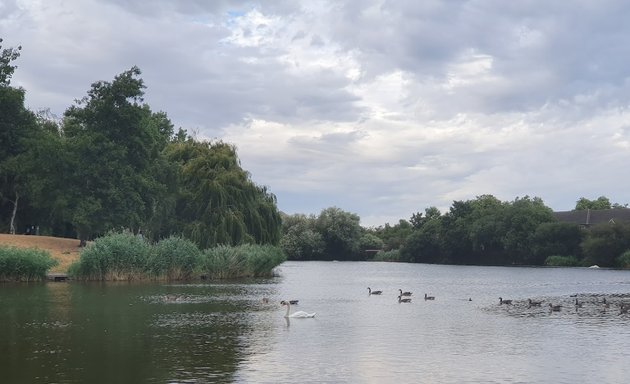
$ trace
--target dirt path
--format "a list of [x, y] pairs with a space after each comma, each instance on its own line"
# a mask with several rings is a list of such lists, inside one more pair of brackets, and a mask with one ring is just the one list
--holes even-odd
[[75, 239], [61, 238], [45, 236], [19, 235], [0, 234], [0, 246], [4, 245], [22, 248], [36, 248], [48, 251], [54, 259], [59, 261], [60, 264], [50, 270], [51, 273], [65, 273], [70, 264], [79, 259], [79, 240]]

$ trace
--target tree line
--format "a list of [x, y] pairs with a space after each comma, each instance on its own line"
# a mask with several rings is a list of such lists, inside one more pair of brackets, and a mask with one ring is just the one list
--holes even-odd
[[198, 141], [182, 129], [176, 130], [165, 112], [155, 112], [143, 100], [145, 87], [139, 68], [134, 67], [118, 75], [111, 81], [100, 81], [93, 83], [85, 96], [66, 109], [62, 119], [56, 119], [45, 113], [34, 113], [24, 106], [25, 89], [10, 86], [10, 82], [21, 47], [3, 49], [0, 44], [0, 230], [11, 233], [26, 233], [79, 238], [83, 242], [116, 230], [126, 229], [155, 241], [173, 235], [179, 235], [191, 240], [203, 249], [218, 245], [234, 245], [248, 243], [278, 245], [280, 238], [281, 219], [274, 195], [251, 180], [249, 173], [242, 169], [234, 145], [220, 141]]
[[[435, 207], [429, 207], [423, 212], [414, 213], [409, 220], [402, 219], [395, 225], [386, 224], [378, 227], [364, 228], [360, 226], [358, 216], [335, 207], [325, 209], [318, 215], [291, 215], [283, 218], [283, 232], [281, 245], [290, 260], [375, 260], [468, 265], [546, 265], [591, 266], [630, 268], [630, 223], [606, 223], [587, 228], [572, 223], [560, 222], [554, 217], [552, 209], [546, 206], [540, 198], [527, 196], [504, 202], [491, 195], [483, 195], [468, 201], [454, 201], [448, 212], [443, 214]], [[611, 204], [605, 196], [594, 200], [579, 198], [575, 210], [590, 209], [628, 209], [618, 204]]]

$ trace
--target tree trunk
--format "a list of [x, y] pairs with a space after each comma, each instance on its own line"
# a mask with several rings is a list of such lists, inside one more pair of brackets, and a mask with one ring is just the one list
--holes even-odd
[[15, 234], [15, 218], [17, 213], [19, 196], [18, 192], [16, 190], [15, 195], [15, 200], [10, 202], [14, 204], [10, 223], [10, 234]]

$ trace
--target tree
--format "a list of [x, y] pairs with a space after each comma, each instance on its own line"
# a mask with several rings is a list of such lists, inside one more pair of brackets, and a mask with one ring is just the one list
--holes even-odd
[[616, 263], [616, 259], [621, 256], [624, 252], [630, 249], [630, 224], [626, 223], [604, 223], [591, 227], [586, 237], [581, 244], [585, 264], [590, 265], [595, 264], [604, 267], [614, 267]]
[[585, 233], [578, 225], [570, 223], [556, 222], [546, 222], [540, 224], [535, 231], [532, 240], [532, 265], [543, 265], [548, 256], [573, 256], [577, 258], [581, 257], [581, 252], [580, 245], [584, 237]]
[[344, 211], [336, 207], [331, 207], [323, 210], [319, 215], [316, 221], [316, 229], [321, 234], [325, 244], [325, 258], [329, 259], [346, 260], [355, 260], [360, 258], [359, 249], [359, 243], [362, 232], [360, 225], [360, 219], [358, 215]]
[[137, 232], [153, 213], [160, 193], [164, 188], [157, 179], [153, 165], [158, 159], [172, 132], [172, 127], [163, 114], [153, 114], [147, 106], [143, 105], [144, 83], [140, 77], [141, 71], [135, 66], [119, 75], [111, 82], [101, 81], [94, 83], [86, 96], [66, 111], [63, 126], [65, 145], [71, 170], [68, 175], [66, 193], [74, 203], [69, 209], [69, 219], [75, 227], [82, 241], [111, 229], [123, 227]]
[[206, 248], [220, 244], [240, 244], [245, 243], [276, 244], [280, 241], [281, 217], [277, 209], [275, 196], [267, 191], [265, 187], [259, 186], [252, 182], [248, 173], [241, 169], [235, 147], [220, 141], [216, 142], [197, 142], [191, 139], [184, 142], [174, 141], [165, 150], [166, 159], [177, 166], [177, 192], [173, 215], [176, 219], [168, 231], [175, 234], [180, 233], [197, 244], [201, 248]]
[[10, 234], [16, 232], [16, 219], [20, 205], [26, 194], [28, 182], [28, 174], [25, 170], [24, 164], [30, 158], [28, 140], [34, 136], [37, 129], [35, 115], [24, 106], [25, 90], [11, 87], [9, 82], [16, 67], [11, 63], [18, 58], [21, 47], [4, 49], [0, 46], [0, 211], [3, 217], [10, 216], [8, 224]]
[[324, 241], [320, 233], [315, 230], [315, 217], [298, 214], [289, 216], [283, 216], [282, 223], [282, 236], [280, 244], [288, 259], [293, 260], [308, 260], [321, 259], [324, 257], [325, 245]]
[[0, 37], [0, 86], [9, 86], [11, 78], [17, 66], [12, 64], [20, 55], [21, 45], [16, 48], [9, 48], [3, 49], [2, 46], [3, 39]]
[[574, 210], [584, 210], [591, 209], [595, 210], [600, 209], [611, 209], [612, 207], [610, 200], [606, 196], [601, 196], [594, 200], [590, 200], [586, 198], [582, 197], [576, 202], [576, 206]]

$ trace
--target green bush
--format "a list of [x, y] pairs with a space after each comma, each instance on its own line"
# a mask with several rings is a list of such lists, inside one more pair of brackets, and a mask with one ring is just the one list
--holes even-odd
[[136, 236], [129, 232], [111, 233], [96, 240], [81, 251], [79, 260], [71, 265], [68, 272], [73, 278], [85, 280], [132, 280], [145, 277], [150, 251], [150, 245], [141, 238]]
[[173, 236], [162, 240], [152, 248], [151, 254], [148, 261], [148, 269], [153, 276], [159, 278], [164, 278], [170, 280], [187, 280], [191, 278], [193, 273], [201, 261], [201, 252], [195, 243], [189, 240], [180, 237]]
[[247, 244], [236, 246], [227, 246], [223, 245], [208, 249], [203, 252], [201, 267], [201, 272], [210, 278], [219, 279], [245, 277], [253, 277], [270, 276], [274, 268], [286, 260], [285, 256], [280, 248], [268, 245], [256, 245]]
[[568, 267], [579, 266], [580, 264], [576, 257], [572, 256], [564, 256], [554, 255], [546, 258], [545, 265], [550, 266], [559, 266]]
[[52, 267], [58, 264], [58, 261], [54, 260], [47, 251], [35, 249], [21, 249], [13, 247], [0, 246], [0, 281], [32, 281], [45, 280], [48, 270]]
[[617, 265], [619, 267], [625, 269], [630, 269], [630, 250], [627, 250], [616, 259]]
[[372, 261], [380, 261], [399, 262], [400, 260], [400, 254], [399, 250], [390, 250], [388, 251], [380, 251], [375, 254], [373, 258], [369, 259]]

